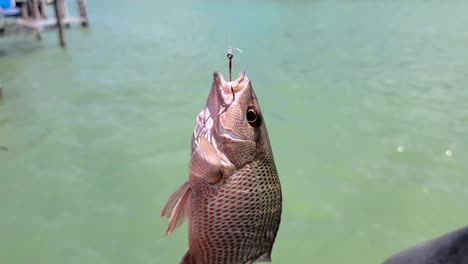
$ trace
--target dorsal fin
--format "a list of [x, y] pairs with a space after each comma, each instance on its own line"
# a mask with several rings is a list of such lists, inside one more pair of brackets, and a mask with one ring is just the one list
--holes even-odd
[[191, 187], [189, 182], [186, 182], [175, 191], [169, 198], [161, 212], [161, 216], [170, 217], [170, 221], [169, 222], [166, 231], [166, 236], [183, 223], [184, 220], [188, 213], [188, 209], [191, 192]]
[[205, 178], [209, 183], [218, 183], [222, 176], [220, 171], [221, 165], [221, 161], [218, 153], [214, 146], [207, 140], [205, 138], [201, 137], [198, 145], [193, 152], [192, 157], [190, 163], [190, 175], [192, 176]]

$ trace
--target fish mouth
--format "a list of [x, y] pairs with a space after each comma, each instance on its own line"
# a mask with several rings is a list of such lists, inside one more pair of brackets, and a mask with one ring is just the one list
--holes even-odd
[[[234, 81], [227, 82], [220, 72], [214, 72], [213, 77], [213, 83], [207, 99], [205, 108], [201, 111], [197, 117], [197, 122], [194, 130], [192, 144], [192, 152], [198, 146], [199, 138], [203, 137], [216, 146], [216, 141], [213, 134], [217, 133], [226, 134], [235, 139], [241, 138], [231, 130], [222, 128], [219, 124], [219, 117], [230, 105], [236, 101], [236, 94], [240, 93], [248, 86], [250, 81], [243, 70]], [[220, 131], [216, 131], [220, 126], [221, 127]]]
[[227, 82], [224, 79], [221, 73], [217, 72], [213, 73], [213, 84], [209, 95], [207, 101], [206, 105], [210, 110], [213, 115], [218, 114], [221, 107], [226, 107], [235, 101], [235, 94], [247, 87], [249, 82], [248, 78], [246, 76], [244, 71], [242, 71], [236, 80]]

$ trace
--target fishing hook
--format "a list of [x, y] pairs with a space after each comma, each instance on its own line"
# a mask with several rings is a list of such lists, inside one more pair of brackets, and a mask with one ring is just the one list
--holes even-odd
[[[228, 62], [229, 68], [229, 81], [232, 81], [232, 65], [233, 53], [232, 51], [233, 49], [230, 45], [228, 48], [227, 56], [229, 63]], [[238, 48], [233, 48], [236, 50], [240, 52], [240, 53], [244, 53], [243, 52], [242, 50]]]
[[234, 89], [231, 85], [231, 90], [233, 97], [232, 103], [233, 102], [235, 101], [235, 94]]
[[[233, 56], [232, 49], [229, 45], [228, 50], [227, 56], [229, 63], [229, 81], [232, 81], [232, 60]], [[232, 90], [232, 87], [231, 88]]]

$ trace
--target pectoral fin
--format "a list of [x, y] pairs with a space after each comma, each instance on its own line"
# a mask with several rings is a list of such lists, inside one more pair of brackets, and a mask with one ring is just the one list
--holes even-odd
[[[211, 184], [219, 182], [222, 177], [220, 170], [221, 162], [218, 153], [212, 144], [204, 138], [201, 138], [199, 144], [193, 152], [190, 164], [190, 177], [202, 177]], [[161, 213], [161, 216], [171, 217], [166, 232], [166, 236], [183, 223], [183, 221], [188, 214], [189, 203], [191, 195], [191, 189], [192, 187], [190, 182], [186, 182], [170, 196]]]
[[190, 183], [186, 182], [173, 193], [169, 198], [167, 202], [161, 212], [161, 216], [170, 217], [170, 220], [166, 230], [166, 236], [170, 233], [175, 229], [182, 224], [187, 214], [191, 194], [191, 190]]
[[190, 175], [192, 176], [205, 178], [211, 184], [219, 182], [222, 177], [220, 170], [221, 166], [221, 161], [218, 153], [214, 146], [208, 141], [205, 138], [201, 137], [198, 145], [192, 154], [190, 165]]

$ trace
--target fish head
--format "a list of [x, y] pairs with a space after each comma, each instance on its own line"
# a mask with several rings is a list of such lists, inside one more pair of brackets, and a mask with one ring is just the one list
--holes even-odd
[[238, 167], [248, 162], [253, 160], [257, 152], [257, 148], [259, 140], [266, 131], [258, 101], [249, 79], [245, 74], [245, 72], [241, 72], [236, 80], [227, 82], [220, 73], [216, 72], [213, 75], [213, 84], [209, 94], [205, 108], [199, 114], [197, 120], [197, 124], [194, 131], [192, 145], [192, 152], [196, 148], [201, 137], [207, 139], [217, 150], [223, 162]]

